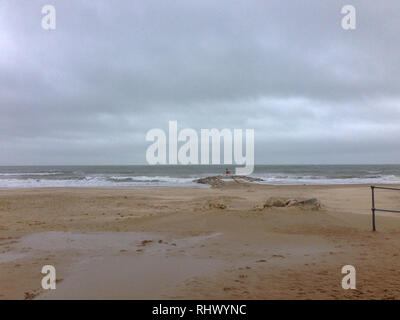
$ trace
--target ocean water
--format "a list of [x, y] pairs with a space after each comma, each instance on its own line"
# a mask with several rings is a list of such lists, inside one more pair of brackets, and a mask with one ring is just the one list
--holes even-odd
[[[0, 188], [25, 188], [48, 187], [147, 187], [176, 186], [180, 187], [191, 186], [203, 186], [192, 181], [197, 178], [213, 175], [223, 175], [226, 167], [234, 172], [234, 166], [158, 166], [138, 165], [136, 166], [0, 166]], [[277, 185], [296, 185], [357, 184], [400, 183], [400, 165], [256, 165], [252, 176], [264, 179], [261, 183]]]

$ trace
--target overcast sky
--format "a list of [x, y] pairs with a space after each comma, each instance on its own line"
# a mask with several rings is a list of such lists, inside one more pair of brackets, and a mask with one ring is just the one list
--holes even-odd
[[[400, 163], [400, 0], [297, 1], [151, 0], [136, 1], [84, 0], [0, 0], [0, 165], [103, 164], [145, 164], [145, 152], [150, 143], [145, 141], [146, 132], [153, 128], [167, 128], [169, 120], [178, 120], [178, 128], [254, 128], [256, 163], [277, 164], [380, 163]], [[357, 11], [357, 30], [344, 30], [341, 26], [341, 7], [346, 4], [353, 4]], [[41, 28], [41, 9], [48, 3], [56, 7], [57, 20], [56, 30], [48, 31]]]

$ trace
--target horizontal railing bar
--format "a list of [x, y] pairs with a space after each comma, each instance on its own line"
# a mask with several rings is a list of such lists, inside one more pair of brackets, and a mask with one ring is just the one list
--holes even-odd
[[400, 188], [390, 187], [376, 186], [372, 185], [370, 186], [372, 194], [371, 192], [372, 199], [371, 197], [372, 203], [372, 209], [371, 207], [372, 215], [372, 230], [375, 231], [376, 231], [375, 219], [375, 213], [376, 211], [387, 212], [400, 213], [400, 210], [393, 210], [385, 209], [375, 208], [375, 204], [374, 189], [380, 189], [393, 190], [400, 191]]
[[392, 210], [384, 209], [372, 208], [372, 210], [379, 211], [389, 212], [393, 212], [400, 213], [400, 210]]
[[388, 187], [375, 186], [371, 186], [371, 188], [380, 189], [395, 190], [400, 190], [400, 188]]

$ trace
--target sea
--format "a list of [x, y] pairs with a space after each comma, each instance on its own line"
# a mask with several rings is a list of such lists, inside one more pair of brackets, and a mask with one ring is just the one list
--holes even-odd
[[[0, 188], [31, 188], [54, 187], [96, 187], [100, 188], [153, 187], [202, 187], [193, 181], [198, 178], [215, 175], [224, 175], [226, 168], [234, 172], [234, 166], [225, 166], [183, 165], [178, 166], [168, 165], [129, 165], [125, 166], [0, 166]], [[340, 184], [400, 184], [400, 165], [256, 165], [251, 176], [263, 179], [262, 184], [281, 185], [317, 185]]]

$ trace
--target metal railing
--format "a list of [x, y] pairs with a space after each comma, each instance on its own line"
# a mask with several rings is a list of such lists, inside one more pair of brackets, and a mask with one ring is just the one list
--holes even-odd
[[372, 213], [372, 227], [373, 231], [376, 231], [375, 216], [375, 211], [391, 212], [400, 213], [400, 210], [393, 210], [387, 209], [375, 208], [375, 200], [374, 189], [378, 189], [395, 190], [400, 191], [400, 188], [389, 187], [373, 186], [373, 185], [369, 187], [371, 187], [372, 195], [372, 209], [371, 207]]

